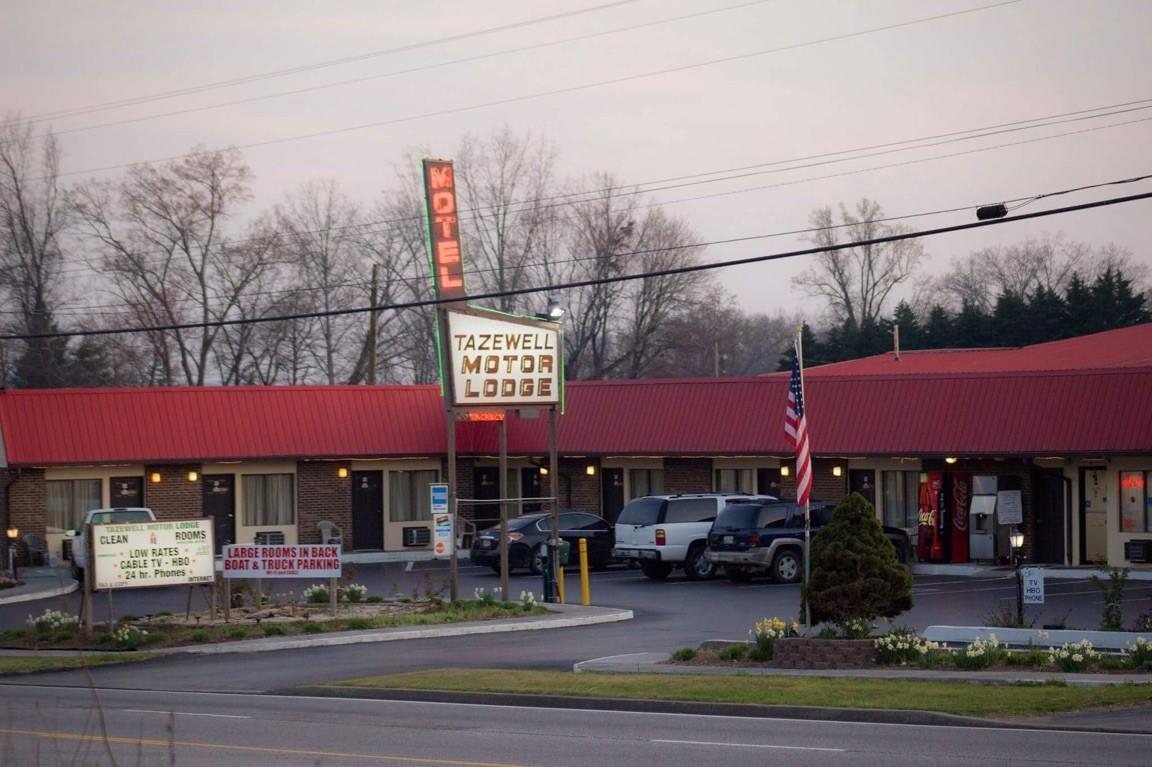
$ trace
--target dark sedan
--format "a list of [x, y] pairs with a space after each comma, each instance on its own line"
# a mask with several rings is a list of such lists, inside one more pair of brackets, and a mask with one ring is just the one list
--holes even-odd
[[[595, 514], [574, 511], [562, 511], [559, 516], [560, 537], [571, 545], [569, 565], [578, 565], [578, 542], [582, 539], [587, 541], [589, 563], [592, 568], [601, 569], [613, 561], [614, 530], [611, 524]], [[543, 572], [543, 548], [550, 536], [552, 517], [551, 513], [534, 513], [508, 520], [508, 533], [509, 569], [526, 568], [538, 576]], [[473, 564], [490, 567], [496, 572], [500, 571], [499, 526], [477, 532], [469, 557]]]

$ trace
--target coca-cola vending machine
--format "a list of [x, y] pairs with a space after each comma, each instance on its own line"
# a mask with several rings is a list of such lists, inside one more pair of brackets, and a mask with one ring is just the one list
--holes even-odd
[[951, 489], [951, 530], [950, 563], [964, 563], [969, 561], [969, 511], [971, 499], [971, 474], [962, 472], [953, 472], [948, 478]]
[[944, 475], [940, 472], [930, 472], [922, 476], [920, 487], [919, 510], [918, 553], [920, 561], [933, 562], [946, 562], [945, 518], [946, 514], [944, 486]]

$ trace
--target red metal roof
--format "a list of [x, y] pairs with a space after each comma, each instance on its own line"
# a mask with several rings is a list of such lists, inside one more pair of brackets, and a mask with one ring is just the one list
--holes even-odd
[[[0, 426], [9, 464], [38, 465], [250, 459], [437, 455], [447, 451], [443, 407], [437, 386], [320, 386], [51, 390], [11, 390], [0, 393]], [[1152, 453], [1152, 366], [1137, 369], [1049, 372], [909, 375], [814, 376], [807, 384], [808, 414], [813, 453], [820, 455], [946, 455]], [[560, 450], [571, 455], [789, 455], [782, 428], [788, 376], [782, 374], [752, 378], [574, 382], [568, 385], [568, 411], [559, 421]], [[509, 449], [513, 454], [547, 453], [547, 416], [532, 420], [509, 419]], [[461, 424], [457, 448], [463, 453], [496, 454], [496, 423]]]
[[1101, 369], [1124, 367], [1143, 367], [1152, 365], [1152, 322], [1136, 326], [1030, 346], [987, 349], [955, 349], [902, 351], [898, 360], [892, 352], [879, 355], [809, 368], [806, 376], [882, 375], [907, 374]]

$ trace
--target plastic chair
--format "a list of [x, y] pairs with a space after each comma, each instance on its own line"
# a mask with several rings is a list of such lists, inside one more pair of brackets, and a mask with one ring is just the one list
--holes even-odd
[[324, 520], [316, 524], [320, 531], [321, 539], [321, 543], [325, 545], [334, 544], [343, 545], [342, 530], [331, 521]]

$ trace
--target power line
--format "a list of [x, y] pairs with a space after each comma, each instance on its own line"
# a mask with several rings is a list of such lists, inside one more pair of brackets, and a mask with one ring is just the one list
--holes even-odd
[[526, 27], [587, 14], [634, 3], [639, 0], [618, 0], [590, 7], [488, 28], [346, 57], [193, 86], [142, 96], [133, 97], [86, 106], [46, 112], [18, 121], [17, 124], [32, 124], [52, 119], [109, 110], [167, 99], [254, 82], [278, 78], [424, 48]]
[[[1142, 99], [1108, 106], [1086, 109], [971, 129], [815, 154], [797, 158], [759, 163], [739, 167], [642, 182], [619, 189], [605, 188], [553, 195], [511, 202], [511, 206], [523, 205], [516, 212], [530, 209], [541, 202], [549, 202], [537, 210], [595, 201], [602, 192], [610, 192], [609, 198], [616, 199], [672, 189], [772, 173], [780, 173], [932, 147], [996, 135], [1110, 116], [1152, 108], [1152, 99]], [[1079, 131], [1070, 131], [1024, 140], [902, 162], [754, 187], [651, 204], [642, 207], [675, 204], [792, 185], [950, 158], [1130, 125], [1149, 120], [1132, 120]], [[367, 235], [378, 234], [389, 230], [395, 224], [422, 220], [422, 213], [408, 216], [349, 224], [333, 228], [301, 231], [302, 235], [358, 230]], [[494, 205], [460, 210], [460, 222], [482, 219], [484, 212], [498, 208]], [[261, 236], [227, 241], [229, 247], [265, 238]], [[60, 274], [85, 274], [92, 270], [84, 268], [62, 270]], [[655, 186], [662, 183], [701, 178], [698, 182]], [[83, 237], [100, 240], [95, 234], [79, 233]], [[738, 175], [720, 176], [716, 174], [734, 172]], [[761, 168], [765, 169], [748, 173], [737, 172]], [[1094, 115], [1107, 108], [1115, 111]], [[805, 161], [835, 158], [817, 162]], [[168, 255], [158, 250], [155, 255]]]
[[309, 93], [443, 68], [467, 63], [471, 63], [603, 37], [671, 23], [693, 19], [762, 4], [772, 0], [753, 0], [735, 5], [594, 32], [514, 48], [506, 49], [376, 74], [282, 91], [136, 117], [127, 118], [54, 131], [54, 136], [60, 136], [212, 110]]
[[[1152, 198], [1152, 192], [1140, 194], [1102, 200], [1011, 217], [977, 221], [916, 232], [902, 233], [826, 246], [789, 251], [773, 254], [610, 277], [581, 280], [542, 286], [488, 292], [469, 296], [470, 301], [540, 293], [552, 293], [584, 287], [692, 273], [859, 247], [878, 245], [1064, 214]], [[0, 340], [23, 340], [186, 330], [330, 317], [379, 311], [419, 308], [453, 303], [453, 299], [427, 299], [400, 303], [267, 317], [136, 327], [33, 334], [0, 334]], [[700, 247], [710, 244], [706, 242], [630, 253], [624, 256]]]
[[[236, 149], [251, 149], [277, 145], [326, 136], [337, 135], [436, 117], [465, 113], [495, 106], [501, 106], [587, 90], [754, 58], [771, 54], [839, 41], [998, 8], [1019, 3], [1024, 0], [1004, 0], [989, 5], [910, 20], [748, 53], [732, 55], [709, 60], [587, 83], [542, 91], [459, 107], [453, 107], [407, 116], [243, 144], [234, 145], [226, 149], [206, 150], [210, 154]], [[194, 153], [184, 153], [161, 158], [58, 173], [58, 177], [94, 174], [131, 167], [135, 165], [177, 160], [191, 157]]]

